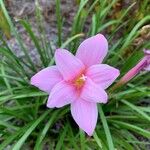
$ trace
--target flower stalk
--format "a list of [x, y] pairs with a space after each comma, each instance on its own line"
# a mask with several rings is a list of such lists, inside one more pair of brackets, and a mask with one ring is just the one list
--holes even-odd
[[118, 81], [120, 82], [118, 82], [112, 87], [111, 92], [124, 85], [130, 81], [132, 79], [138, 74], [142, 71], [145, 70], [149, 71], [150, 69], [150, 50], [144, 50], [144, 57], [131, 69]]

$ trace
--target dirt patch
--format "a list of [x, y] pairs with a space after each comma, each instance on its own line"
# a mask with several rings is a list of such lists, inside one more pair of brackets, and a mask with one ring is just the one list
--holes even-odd
[[[31, 56], [34, 60], [36, 62], [38, 62], [38, 55], [37, 55], [35, 47], [27, 34], [25, 30], [17, 21], [19, 19], [28, 19], [28, 20], [32, 27], [32, 29], [36, 35], [37, 36], [39, 36], [38, 27], [37, 22], [36, 24], [35, 9], [36, 9], [34, 0], [16, 0], [10, 1], [12, 0], [7, 0], [7, 2], [6, 6], [9, 13], [14, 22], [21, 37]], [[44, 20], [43, 24], [45, 29], [47, 40], [52, 42], [52, 46], [55, 50], [55, 48], [57, 37], [57, 30], [56, 9], [55, 1], [53, 0], [40, 0], [40, 8], [42, 12]], [[73, 19], [77, 9], [77, 6], [75, 1], [71, 1], [61, 0], [61, 13], [64, 22], [62, 35], [63, 37], [67, 37], [71, 29], [72, 23], [73, 23]], [[24, 53], [21, 51], [19, 46], [14, 37], [12, 37], [8, 42], [8, 43], [12, 48], [12, 49], [15, 53], [18, 56], [22, 58], [24, 57]]]

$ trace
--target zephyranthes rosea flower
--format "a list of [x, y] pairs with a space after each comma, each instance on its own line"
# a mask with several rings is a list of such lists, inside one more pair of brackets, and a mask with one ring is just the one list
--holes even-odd
[[128, 82], [133, 78], [139, 73], [144, 70], [150, 71], [150, 50], [144, 50], [144, 57], [131, 69], [123, 76], [120, 80], [113, 88], [113, 90], [123, 85]]
[[144, 67], [145, 70], [150, 71], [150, 50], [144, 50], [144, 54], [146, 55], [144, 57], [146, 60], [145, 59], [146, 63]]
[[71, 113], [75, 121], [81, 129], [83, 129], [88, 135], [92, 135], [96, 125], [98, 114], [97, 107], [97, 103], [107, 103], [108, 97], [105, 91], [106, 88], [111, 85], [113, 81], [117, 78], [119, 74], [119, 70], [116, 69], [108, 65], [104, 64], [100, 64], [103, 60], [107, 53], [108, 49], [108, 44], [106, 38], [101, 34], [97, 34], [97, 35], [87, 39], [81, 43], [77, 51], [76, 56], [72, 55], [69, 51], [62, 49], [56, 50], [55, 55], [55, 59], [56, 65], [48, 67], [42, 70], [33, 76], [31, 80], [31, 84], [48, 93], [49, 97], [47, 103], [47, 107], [52, 108], [56, 107], [58, 108], [71, 103]]

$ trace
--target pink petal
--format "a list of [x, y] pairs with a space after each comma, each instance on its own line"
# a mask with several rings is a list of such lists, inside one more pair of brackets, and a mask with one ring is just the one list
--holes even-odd
[[115, 68], [105, 64], [101, 64], [97, 65], [94, 65], [89, 68], [88, 69], [86, 75], [90, 77], [92, 80], [93, 81], [100, 86], [105, 89], [111, 85], [119, 75], [120, 74], [118, 69]]
[[145, 70], [150, 71], [150, 65], [146, 67]]
[[80, 74], [84, 69], [85, 68], [82, 62], [68, 51], [63, 49], [58, 49], [55, 53], [55, 58], [56, 64], [59, 70], [63, 76], [65, 80], [69, 80], [74, 78], [76, 76]]
[[91, 79], [87, 78], [86, 82], [82, 90], [80, 97], [85, 100], [90, 102], [105, 103], [107, 102], [108, 98], [107, 93], [103, 90], [105, 89], [103, 89], [92, 81]]
[[48, 107], [50, 108], [57, 107], [57, 108], [62, 107], [65, 105], [69, 104], [75, 100], [76, 99], [77, 99], [76, 91], [75, 91], [74, 87], [64, 81], [59, 82], [61, 83], [56, 84], [52, 90], [48, 99], [47, 106]]
[[75, 121], [81, 129], [85, 131], [89, 136], [93, 136], [92, 135], [96, 126], [98, 114], [96, 103], [92, 103], [85, 101], [81, 99], [78, 99], [74, 101], [71, 105], [71, 113]]
[[108, 43], [105, 37], [101, 34], [98, 34], [94, 36], [89, 38], [82, 42], [78, 49], [76, 54], [77, 58], [78, 58], [88, 67], [95, 64], [101, 63], [106, 55], [108, 50]]
[[48, 67], [40, 71], [31, 78], [31, 84], [48, 93], [50, 93], [50, 92], [54, 85], [61, 81], [62, 80], [62, 76], [58, 70], [56, 66], [50, 66], [52, 67]]

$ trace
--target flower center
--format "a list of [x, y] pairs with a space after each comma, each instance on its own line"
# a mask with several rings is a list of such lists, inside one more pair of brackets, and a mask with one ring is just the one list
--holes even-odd
[[77, 88], [81, 88], [84, 84], [87, 78], [86, 75], [85, 77], [83, 73], [82, 75], [78, 77], [75, 79], [74, 84]]

